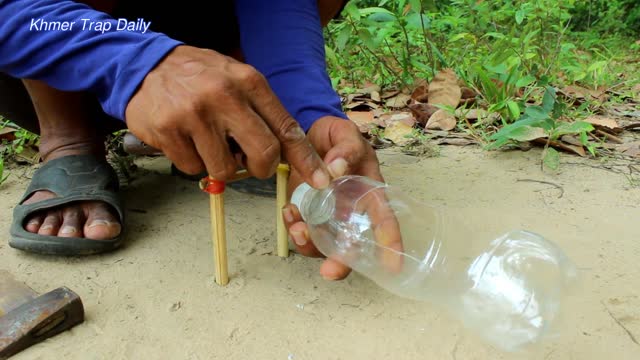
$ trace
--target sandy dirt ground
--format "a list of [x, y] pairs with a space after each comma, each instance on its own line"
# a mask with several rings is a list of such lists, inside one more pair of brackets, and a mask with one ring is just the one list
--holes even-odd
[[[29, 181], [13, 175], [0, 189], [0, 231], [5, 235], [0, 243], [0, 269], [8, 270], [41, 293], [64, 285], [81, 295], [86, 311], [86, 322], [15, 356], [15, 360], [34, 359], [363, 359], [640, 359], [640, 188], [633, 188], [626, 177], [586, 166], [564, 165], [558, 175], [540, 171], [539, 151], [487, 153], [477, 149], [447, 147], [438, 158], [416, 158], [389, 149], [379, 152], [386, 180], [420, 200], [453, 209], [470, 222], [497, 231], [521, 228], [538, 232], [562, 246], [581, 272], [579, 292], [566, 315], [566, 331], [558, 338], [540, 347], [535, 353], [511, 354], [498, 351], [462, 328], [457, 321], [430, 304], [402, 299], [381, 289], [358, 273], [338, 282], [324, 281], [318, 274], [320, 260], [293, 254], [284, 260], [275, 255], [275, 200], [228, 190], [226, 196], [230, 284], [222, 288], [213, 282], [214, 271], [207, 198], [193, 182], [169, 175], [169, 164], [162, 158], [138, 160], [145, 171], [126, 188], [127, 212], [127, 240], [124, 248], [106, 255], [76, 259], [36, 256], [17, 251], [7, 245], [12, 209]], [[566, 155], [563, 160], [577, 161]], [[534, 181], [552, 182], [557, 186]]]

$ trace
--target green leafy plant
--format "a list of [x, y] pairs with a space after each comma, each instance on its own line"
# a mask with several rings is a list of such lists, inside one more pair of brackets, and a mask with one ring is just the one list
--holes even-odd
[[591, 154], [595, 156], [595, 147], [588, 142], [587, 134], [595, 129], [592, 125], [583, 121], [567, 122], [560, 119], [566, 111], [566, 105], [558, 101], [555, 89], [550, 86], [546, 86], [541, 105], [534, 105], [526, 107], [522, 116], [515, 122], [503, 127], [489, 138], [492, 142], [486, 148], [490, 150], [498, 149], [514, 142], [522, 142], [545, 138], [547, 139], [542, 156], [543, 165], [551, 169], [556, 169], [559, 165], [559, 153], [549, 145], [564, 135], [578, 135], [582, 145], [586, 147]]

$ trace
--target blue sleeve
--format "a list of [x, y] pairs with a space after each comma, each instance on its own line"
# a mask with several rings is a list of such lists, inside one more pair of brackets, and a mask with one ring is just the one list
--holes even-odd
[[[96, 95], [106, 113], [124, 121], [126, 106], [144, 78], [167, 53], [180, 43], [164, 35], [139, 28], [121, 30], [124, 24], [104, 13], [70, 0], [0, 0], [0, 71], [14, 77], [40, 80], [57, 89], [68, 91], [89, 91]], [[103, 22], [102, 31], [95, 31], [97, 22]], [[104, 31], [107, 23], [111, 25], [109, 31]]]
[[288, 111], [300, 123], [306, 132], [314, 122], [321, 117], [329, 115], [348, 119], [342, 110], [340, 98], [333, 88], [326, 69], [326, 63], [323, 33], [316, 0], [236, 0], [236, 10], [241, 36], [241, 46], [246, 62], [253, 66], [267, 78], [271, 87]]

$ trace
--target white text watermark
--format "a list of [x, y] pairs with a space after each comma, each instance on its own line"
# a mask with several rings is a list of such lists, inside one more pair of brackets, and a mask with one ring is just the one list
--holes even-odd
[[83, 18], [76, 21], [48, 21], [42, 18], [32, 18], [29, 29], [31, 31], [92, 31], [104, 33], [111, 31], [125, 31], [145, 33], [147, 32], [152, 22], [146, 22], [140, 18], [135, 21], [131, 21], [127, 19], [121, 18], [116, 20], [100, 21], [93, 21], [87, 18]]

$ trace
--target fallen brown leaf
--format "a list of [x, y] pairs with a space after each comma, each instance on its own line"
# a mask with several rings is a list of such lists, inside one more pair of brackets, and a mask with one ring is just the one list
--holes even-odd
[[379, 85], [371, 83], [365, 83], [362, 89], [357, 89], [356, 92], [369, 95], [374, 92], [378, 92], [378, 94], [381, 90], [381, 88]]
[[400, 93], [400, 90], [386, 90], [380, 94], [381, 99], [386, 100], [384, 99], [388, 99], [397, 95]]
[[412, 113], [408, 112], [401, 112], [391, 115], [391, 116], [386, 124], [390, 124], [394, 122], [400, 122], [404, 123], [404, 124], [412, 127], [416, 124], [416, 120]]
[[452, 69], [444, 69], [437, 74], [429, 85], [428, 92], [429, 94], [428, 103], [434, 105], [443, 105], [455, 108], [459, 105], [461, 98], [461, 90], [458, 84], [458, 79], [455, 73]]
[[397, 145], [401, 146], [406, 144], [411, 141], [411, 135], [413, 132], [413, 127], [409, 126], [399, 120], [390, 124], [384, 131], [384, 137]]
[[373, 109], [377, 109], [381, 106], [373, 102], [369, 101], [356, 101], [352, 103], [344, 106], [344, 107], [349, 110], [358, 111], [367, 111]]
[[[586, 152], [584, 148], [580, 146], [571, 145], [556, 141], [550, 141], [549, 146], [559, 150], [576, 154], [582, 157], [586, 157]], [[532, 141], [540, 145], [544, 145], [547, 143], [547, 139], [539, 138]]]
[[381, 99], [379, 91], [372, 91], [370, 95], [371, 96], [371, 100], [377, 102], [381, 102]]
[[580, 140], [575, 136], [571, 135], [564, 135], [559, 139], [562, 141], [570, 145], [578, 146], [582, 146], [582, 144]]
[[622, 130], [622, 129], [619, 125], [615, 119], [607, 117], [596, 115], [592, 115], [594, 116], [590, 116], [583, 121], [591, 124], [597, 126], [601, 127], [618, 132]]
[[440, 109], [433, 105], [419, 103], [421, 104], [413, 104], [409, 105], [409, 108], [415, 117], [418, 122], [424, 126], [428, 121], [431, 116]]
[[37, 148], [29, 147], [24, 147], [20, 153], [15, 154], [15, 161], [22, 164], [29, 164], [33, 165], [39, 163], [41, 159], [40, 154]]
[[608, 101], [609, 97], [606, 93], [606, 89], [602, 90], [601, 89], [595, 90], [585, 88], [580, 86], [574, 85], [570, 85], [558, 91], [559, 93], [574, 99], [581, 100], [597, 100], [601, 102]]
[[467, 87], [462, 87], [461, 90], [462, 94], [461, 95], [461, 99], [458, 106], [466, 106], [474, 104], [476, 101], [476, 93], [474, 90]]
[[386, 107], [390, 108], [394, 108], [398, 109], [406, 107], [411, 99], [411, 96], [406, 94], [401, 93], [397, 95], [386, 100], [385, 105]]
[[425, 126], [425, 129], [433, 130], [435, 129], [448, 131], [454, 129], [456, 125], [456, 118], [446, 110], [441, 109], [437, 111], [430, 117]]
[[616, 145], [616, 150], [628, 156], [635, 157], [640, 157], [640, 141], [634, 141], [636, 142], [632, 142], [624, 144]]
[[373, 123], [375, 119], [373, 112], [369, 111], [347, 111], [346, 114], [350, 120], [356, 124], [361, 133], [368, 133], [370, 130]]
[[6, 126], [2, 128], [0, 128], [0, 140], [12, 141], [16, 138], [14, 133], [18, 131], [19, 130], [12, 127]]
[[434, 142], [438, 145], [446, 145], [465, 146], [477, 143], [474, 140], [466, 138], [451, 138], [447, 137], [445, 138], [440, 138]]
[[386, 127], [392, 124], [392, 123], [400, 121], [410, 126], [415, 126], [416, 120], [412, 113], [406, 112], [402, 112], [394, 111], [392, 112], [388, 112], [381, 115], [374, 121], [375, 124], [382, 127]]
[[475, 98], [477, 95], [476, 91], [468, 87], [461, 87], [461, 98], [464, 99]]
[[415, 101], [421, 103], [427, 103], [428, 101], [428, 87], [424, 85], [415, 88], [411, 95], [411, 98]]

